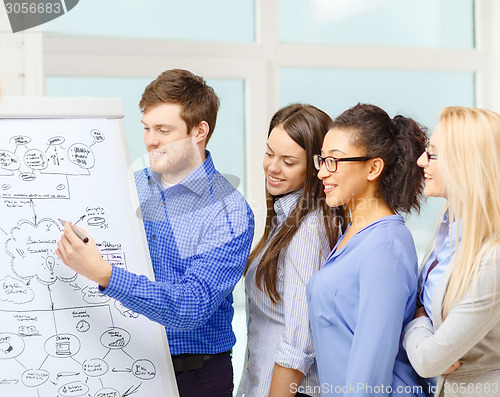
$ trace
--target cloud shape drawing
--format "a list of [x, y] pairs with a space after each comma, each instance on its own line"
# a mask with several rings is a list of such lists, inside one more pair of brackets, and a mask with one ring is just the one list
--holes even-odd
[[84, 301], [91, 304], [97, 304], [104, 303], [110, 300], [111, 299], [109, 296], [102, 294], [97, 286], [88, 286], [82, 289], [84, 290], [80, 291], [82, 292]]
[[65, 282], [72, 282], [77, 278], [78, 274], [68, 267], [59, 259], [55, 253], [57, 246], [57, 242], [60, 238], [61, 232], [57, 224], [54, 220], [46, 218], [36, 223], [26, 220], [19, 221], [17, 226], [11, 230], [12, 237], [6, 241], [6, 251], [12, 257], [11, 266], [14, 273], [23, 280], [30, 280], [36, 277], [39, 282], [45, 285], [52, 285], [58, 280]]
[[0, 301], [13, 302], [11, 303], [19, 304], [28, 303], [34, 299], [34, 293], [31, 288], [21, 281], [13, 278], [7, 275], [4, 279], [0, 279]]

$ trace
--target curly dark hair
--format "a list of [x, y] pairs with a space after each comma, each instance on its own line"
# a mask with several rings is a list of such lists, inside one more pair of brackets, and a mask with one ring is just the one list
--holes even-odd
[[351, 133], [350, 143], [364, 149], [366, 156], [384, 159], [384, 169], [379, 179], [377, 196], [383, 198], [391, 210], [397, 213], [409, 213], [413, 210], [420, 211], [420, 207], [423, 196], [423, 174], [417, 163], [417, 159], [425, 150], [427, 139], [426, 128], [410, 118], [398, 115], [391, 119], [384, 110], [374, 105], [357, 103], [357, 105], [345, 111], [335, 119], [332, 128], [345, 130]]

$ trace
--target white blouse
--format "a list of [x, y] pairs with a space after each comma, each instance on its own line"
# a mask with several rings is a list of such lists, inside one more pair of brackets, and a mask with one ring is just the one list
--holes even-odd
[[[275, 363], [283, 367], [296, 369], [305, 374], [301, 385], [296, 385], [297, 391], [314, 396], [319, 396], [320, 385], [314, 350], [308, 318], [308, 307], [306, 297], [306, 286], [309, 279], [321, 266], [330, 252], [328, 240], [324, 232], [324, 225], [321, 211], [314, 211], [305, 217], [295, 235], [288, 245], [280, 254], [278, 262], [277, 289], [282, 299], [277, 304], [273, 304], [268, 295], [257, 287], [255, 280], [257, 266], [265, 249], [250, 265], [245, 280], [247, 302], [246, 306], [248, 337], [244, 368], [237, 397], [268, 396]], [[274, 205], [277, 219], [276, 231], [297, 205], [302, 194], [301, 190], [289, 194], [277, 200]]]

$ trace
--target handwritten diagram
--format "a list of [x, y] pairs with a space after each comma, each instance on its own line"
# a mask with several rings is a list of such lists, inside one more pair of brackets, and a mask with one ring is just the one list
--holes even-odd
[[128, 181], [118, 178], [127, 162], [123, 154], [116, 153], [115, 129], [105, 120], [26, 120], [20, 125], [12, 120], [0, 120], [0, 203], [2, 215], [0, 222], [0, 319], [0, 395], [21, 397], [58, 396], [114, 397], [166, 395], [159, 370], [164, 359], [152, 343], [153, 333], [148, 320], [102, 293], [97, 285], [66, 267], [55, 253], [56, 245], [63, 231], [57, 219], [64, 218], [85, 229], [93, 236], [104, 258], [115, 266], [141, 273], [139, 265], [144, 263], [136, 237], [124, 223], [125, 213], [135, 218], [135, 211], [128, 196]]
[[3, 198], [59, 199], [70, 199], [70, 193], [68, 175], [89, 175], [95, 163], [95, 157], [91, 146], [104, 141], [104, 136], [101, 131], [94, 129], [88, 133], [93, 139], [89, 146], [84, 143], [67, 143], [63, 136], [49, 137], [45, 143], [45, 148], [41, 149], [33, 148], [32, 138], [25, 135], [16, 135], [9, 139], [9, 149], [0, 148], [0, 176], [12, 176], [13, 178], [3, 178], [0, 193]]

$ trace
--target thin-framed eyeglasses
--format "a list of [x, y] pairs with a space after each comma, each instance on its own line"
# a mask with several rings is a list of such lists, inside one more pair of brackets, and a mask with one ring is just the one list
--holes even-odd
[[347, 161], [366, 161], [372, 159], [372, 157], [366, 156], [356, 157], [352, 157], [338, 158], [331, 156], [323, 157], [317, 153], [313, 158], [314, 165], [317, 170], [320, 170], [321, 166], [325, 164], [327, 170], [332, 173], [336, 172], [337, 168], [338, 162]]

